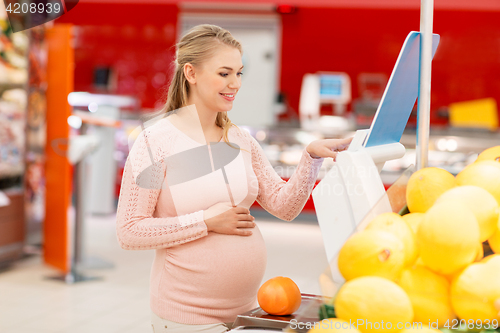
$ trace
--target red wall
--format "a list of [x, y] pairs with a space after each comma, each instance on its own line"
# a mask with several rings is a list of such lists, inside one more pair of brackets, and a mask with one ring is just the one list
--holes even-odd
[[[303, 74], [320, 70], [346, 72], [351, 76], [353, 87], [353, 99], [358, 96], [357, 78], [360, 72], [383, 72], [390, 75], [404, 40], [410, 30], [419, 30], [420, 14], [418, 10], [386, 10], [323, 8], [300, 8], [295, 15], [283, 15], [283, 51], [281, 81], [282, 90], [287, 94], [293, 107], [298, 108], [300, 85]], [[433, 123], [440, 122], [436, 110], [453, 102], [489, 97], [493, 97], [500, 102], [500, 82], [497, 78], [500, 74], [500, 22], [498, 12], [435, 11], [434, 32], [441, 35], [441, 41], [433, 62], [432, 97]]]
[[[390, 75], [402, 44], [409, 31], [419, 29], [420, 14], [418, 9], [315, 8], [299, 7], [296, 13], [282, 16], [283, 28], [282, 34], [281, 89], [287, 95], [292, 107], [297, 111], [302, 74], [321, 70], [347, 72], [351, 77], [353, 85], [353, 99], [358, 96], [357, 78], [360, 72], [383, 72]], [[57, 21], [83, 25], [77, 38], [76, 55], [75, 90], [91, 90], [92, 68], [97, 65], [114, 65], [118, 70], [118, 93], [140, 95], [144, 107], [152, 107], [160, 96], [158, 89], [163, 85], [164, 73], [169, 73], [169, 65], [173, 56], [178, 10], [175, 4], [112, 4], [80, 3], [77, 7]], [[439, 122], [436, 110], [453, 102], [494, 96], [500, 102], [500, 82], [497, 78], [500, 73], [500, 23], [498, 11], [456, 11], [439, 9], [434, 14], [434, 31], [442, 36], [433, 64], [432, 99], [433, 123]]]
[[285, 92], [292, 107], [297, 111], [299, 98], [301, 82], [304, 73], [313, 73], [317, 71], [335, 71], [346, 72], [351, 76], [353, 100], [358, 96], [357, 79], [359, 73], [365, 72], [374, 73], [381, 72], [390, 74], [405, 38], [409, 31], [419, 29], [419, 12], [415, 10], [386, 10], [364, 9], [322, 8], [300, 8], [295, 14], [282, 16], [283, 28], [282, 62], [281, 83], [282, 91]]
[[178, 7], [174, 4], [165, 5], [155, 4], [114, 4], [80, 3], [74, 9], [57, 20], [57, 23], [67, 22], [75, 24], [75, 91], [95, 91], [92, 85], [93, 79], [93, 71], [96, 66], [111, 66], [117, 71], [117, 85], [113, 93], [138, 96], [141, 100], [143, 107], [153, 107], [155, 103], [162, 95], [161, 88], [168, 84], [169, 76], [171, 72], [171, 63], [174, 58]]

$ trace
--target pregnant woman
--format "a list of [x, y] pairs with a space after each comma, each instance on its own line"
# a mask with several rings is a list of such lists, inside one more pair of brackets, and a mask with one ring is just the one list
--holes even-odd
[[[262, 235], [249, 210], [255, 200], [270, 213], [283, 220], [291, 221], [300, 213], [312, 190], [320, 167], [324, 158], [335, 158], [337, 152], [347, 148], [352, 139], [329, 139], [312, 141], [304, 150], [299, 164], [291, 178], [286, 182], [274, 171], [257, 141], [245, 131], [232, 124], [227, 115], [241, 87], [242, 63], [242, 46], [228, 31], [213, 25], [200, 25], [191, 29], [176, 46], [175, 70], [168, 92], [166, 104], [161, 119], [141, 132], [134, 143], [125, 165], [117, 212], [117, 237], [122, 248], [129, 250], [155, 250], [150, 282], [150, 303], [153, 332], [227, 332], [237, 315], [257, 307], [257, 294], [266, 266], [266, 250]], [[210, 169], [205, 171], [205, 163]]]

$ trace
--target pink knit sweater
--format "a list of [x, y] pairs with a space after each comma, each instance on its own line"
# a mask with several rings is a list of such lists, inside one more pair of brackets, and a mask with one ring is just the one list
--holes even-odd
[[[266, 268], [266, 248], [258, 226], [254, 227], [252, 236], [230, 235], [208, 232], [202, 212], [218, 202], [230, 202], [227, 188], [220, 169], [206, 175], [168, 187], [169, 172], [175, 172], [179, 165], [170, 162], [169, 156], [201, 145], [174, 126], [167, 117], [141, 132], [130, 152], [125, 165], [117, 211], [117, 235], [120, 246], [128, 250], [156, 250], [150, 278], [150, 304], [152, 311], [161, 317], [175, 322], [187, 324], [204, 324], [235, 321], [236, 316], [258, 306], [256, 296]], [[291, 178], [286, 182], [275, 172], [257, 141], [245, 131], [233, 126], [228, 133], [229, 142], [237, 144], [242, 149], [234, 160], [225, 167], [233, 198], [237, 206], [249, 208], [255, 200], [270, 213], [283, 220], [291, 221], [300, 213], [313, 188], [323, 158], [314, 159], [304, 150], [300, 163]]]

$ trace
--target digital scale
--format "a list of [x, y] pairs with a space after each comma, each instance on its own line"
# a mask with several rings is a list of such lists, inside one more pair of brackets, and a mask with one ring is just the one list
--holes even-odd
[[[344, 115], [347, 104], [351, 101], [351, 81], [348, 73], [338, 72], [318, 72], [314, 74], [309, 73], [304, 75], [302, 82], [299, 103], [299, 112], [301, 128], [306, 131], [319, 131], [328, 134], [346, 130], [351, 127]], [[335, 115], [327, 116], [320, 116], [320, 110], [322, 105], [331, 105]]]
[[[373, 120], [370, 129], [358, 130], [355, 135], [347, 151], [340, 152], [336, 158], [336, 162], [333, 166], [313, 191], [312, 195], [318, 219], [333, 280], [335, 284], [342, 284], [344, 280], [338, 269], [337, 260], [339, 251], [348, 238], [357, 230], [360, 223], [368, 213], [377, 215], [386, 212], [393, 212], [379, 173], [386, 161], [403, 157], [405, 153], [405, 147], [399, 142], [419, 93], [420, 32], [410, 32], [404, 43]], [[432, 47], [432, 57], [435, 53], [440, 39], [438, 34], [433, 34]]]
[[[285, 330], [287, 332], [305, 333], [308, 329], [294, 329], [292, 323], [302, 323], [302, 326], [319, 321], [319, 308], [326, 298], [333, 297], [344, 280], [338, 269], [337, 262], [338, 253], [347, 239], [364, 225], [366, 220], [381, 213], [393, 211], [379, 174], [385, 161], [402, 157], [405, 152], [404, 146], [399, 142], [418, 95], [419, 75], [420, 32], [410, 32], [405, 41], [372, 123], [370, 129], [357, 131], [348, 150], [339, 153], [333, 166], [312, 192], [313, 199], [329, 262], [328, 277], [332, 279], [326, 287], [322, 285], [323, 292], [321, 296], [302, 294], [301, 308], [290, 316], [272, 316], [258, 308], [238, 316], [231, 331], [240, 331], [260, 333]], [[439, 43], [439, 35], [433, 34], [432, 57]], [[324, 273], [320, 278], [320, 283], [324, 283]], [[333, 283], [333, 289], [326, 290]]]

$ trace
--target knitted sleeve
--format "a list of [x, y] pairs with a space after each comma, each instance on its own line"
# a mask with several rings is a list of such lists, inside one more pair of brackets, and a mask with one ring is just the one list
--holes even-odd
[[260, 205], [273, 215], [283, 220], [290, 221], [299, 215], [303, 208], [311, 193], [318, 175], [321, 166], [324, 158], [312, 158], [308, 152], [304, 149], [300, 162], [289, 180], [285, 181], [278, 175], [266, 157], [260, 145], [253, 137], [248, 134], [251, 144], [252, 167], [257, 177], [259, 185], [258, 195], [256, 200]]
[[152, 143], [148, 138], [149, 132], [144, 129], [138, 137], [129, 153], [124, 169], [117, 210], [116, 227], [118, 242], [123, 249], [132, 250], [141, 250], [167, 248], [198, 239], [207, 235], [207, 227], [204, 221], [202, 210], [189, 214], [173, 217], [153, 217], [156, 207], [159, 194], [165, 183], [165, 151], [161, 147], [165, 147], [165, 137], [155, 137]]

